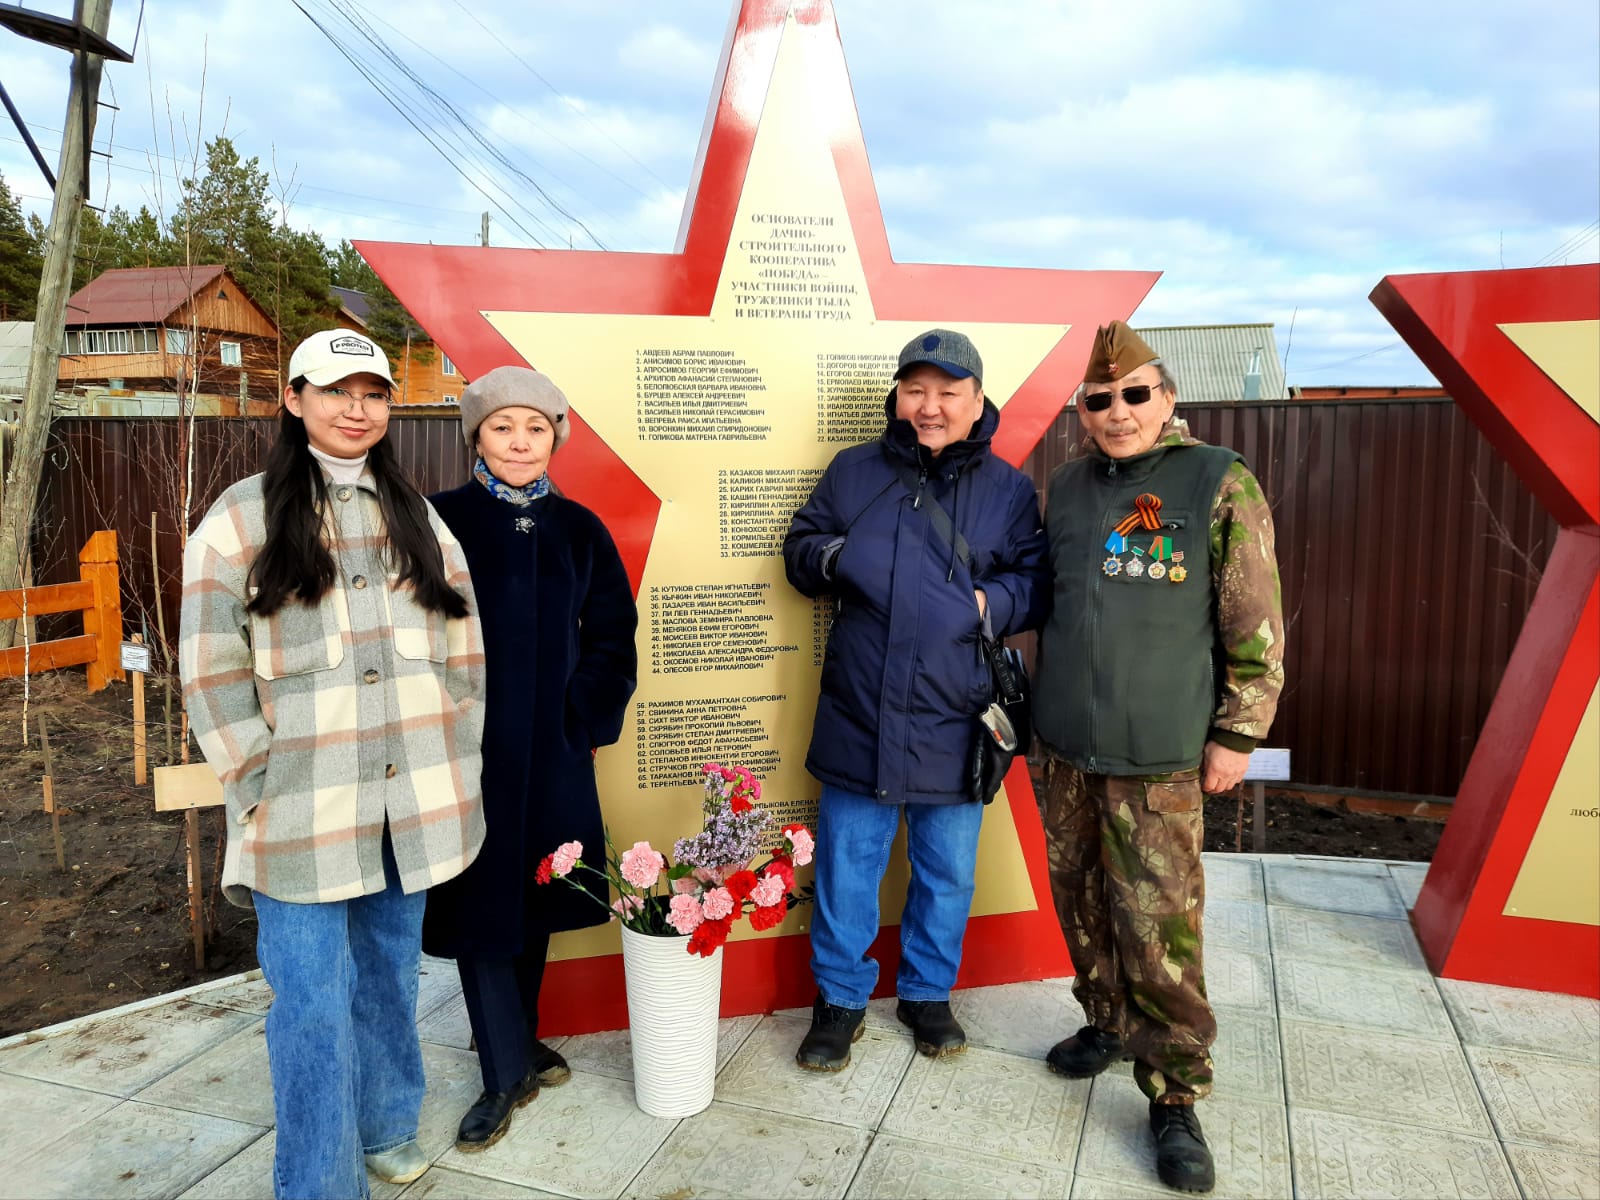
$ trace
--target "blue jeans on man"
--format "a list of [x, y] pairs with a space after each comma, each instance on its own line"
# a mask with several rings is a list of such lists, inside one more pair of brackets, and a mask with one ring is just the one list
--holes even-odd
[[870, 797], [825, 784], [820, 801], [816, 842], [816, 906], [811, 934], [813, 974], [825, 1003], [843, 1009], [865, 1009], [878, 979], [879, 964], [866, 953], [879, 931], [879, 889], [902, 814], [905, 818], [911, 875], [901, 925], [901, 954], [895, 993], [904, 1001], [946, 1001], [956, 980], [975, 882], [975, 862], [984, 806], [976, 803], [885, 805]]
[[259, 963], [275, 995], [265, 1023], [277, 1124], [274, 1192], [276, 1200], [342, 1197], [363, 1200], [370, 1195], [363, 1155], [387, 1151], [415, 1139], [425, 1083], [416, 1019], [417, 987], [425, 893], [405, 894], [401, 889], [387, 834], [384, 839], [385, 890], [346, 901], [305, 904], [285, 903], [255, 892]]

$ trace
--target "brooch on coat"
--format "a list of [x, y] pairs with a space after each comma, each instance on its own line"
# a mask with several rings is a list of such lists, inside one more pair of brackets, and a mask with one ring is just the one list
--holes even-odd
[[520, 516], [514, 519], [514, 527], [518, 532], [525, 533], [531, 532], [535, 527], [536, 522], [531, 516]]

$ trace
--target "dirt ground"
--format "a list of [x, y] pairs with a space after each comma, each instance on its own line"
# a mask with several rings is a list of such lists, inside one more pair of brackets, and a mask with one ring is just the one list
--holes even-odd
[[[228, 904], [214, 888], [221, 809], [200, 811], [203, 872], [216, 931], [208, 943], [205, 970], [196, 970], [188, 911], [184, 814], [154, 812], [152, 787], [132, 783], [132, 688], [115, 682], [99, 693], [88, 694], [82, 671], [62, 670], [31, 679], [27, 745], [23, 745], [23, 688], [21, 679], [0, 680], [0, 1037], [255, 967], [254, 916]], [[41, 713], [47, 722], [66, 869], [57, 866], [50, 818], [41, 807], [44, 760], [36, 724]], [[147, 681], [152, 766], [165, 762], [161, 689]]]
[[[216, 888], [221, 809], [200, 812], [206, 903], [211, 928], [204, 970], [194, 966], [185, 869], [185, 827], [182, 813], [155, 813], [151, 786], [135, 787], [132, 776], [132, 693], [129, 685], [114, 683], [98, 694], [87, 693], [82, 671], [64, 670], [33, 677], [28, 700], [28, 738], [23, 742], [23, 681], [0, 679], [0, 1038], [256, 966], [254, 915], [227, 904]], [[1427, 861], [1443, 824], [1418, 818], [1368, 815], [1268, 794], [1268, 851]], [[53, 759], [53, 778], [67, 868], [57, 868], [49, 816], [41, 809], [44, 760], [36, 728], [40, 714], [47, 718]], [[1207, 802], [1207, 849], [1233, 851], [1238, 806], [1230, 797]], [[146, 681], [152, 765], [165, 762], [160, 683]], [[1246, 801], [1243, 848], [1251, 848], [1250, 803]]]

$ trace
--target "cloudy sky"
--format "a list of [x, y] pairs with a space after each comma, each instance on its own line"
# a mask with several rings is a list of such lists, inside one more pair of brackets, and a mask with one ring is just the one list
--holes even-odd
[[[1600, 256], [1600, 14], [1591, 0], [1350, 0], [1309, 6], [1269, 0], [1006, 0], [836, 0], [837, 17], [892, 249], [897, 260], [1071, 268], [1144, 268], [1166, 273], [1134, 318], [1143, 325], [1273, 322], [1290, 384], [1423, 383], [1430, 378], [1365, 298], [1383, 274], [1592, 262]], [[224, 132], [276, 176], [292, 223], [337, 238], [474, 243], [486, 208], [494, 244], [671, 250], [733, 0], [385, 0], [159, 0], [115, 0], [110, 36], [138, 61], [107, 68], [96, 146], [112, 155], [95, 161], [95, 201], [167, 212], [198, 143]], [[67, 56], [0, 31], [0, 78], [54, 165], [67, 88]], [[29, 210], [48, 215], [47, 186], [12, 127], [0, 124], [0, 170]], [[71, 0], [27, 0], [27, 7], [69, 16]]]

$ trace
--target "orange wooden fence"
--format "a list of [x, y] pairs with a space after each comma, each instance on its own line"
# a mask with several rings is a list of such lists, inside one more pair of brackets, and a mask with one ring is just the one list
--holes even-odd
[[87, 664], [87, 689], [98, 692], [113, 678], [120, 680], [127, 678], [119, 663], [122, 623], [117, 540], [115, 531], [103, 530], [94, 533], [79, 553], [79, 581], [0, 591], [0, 622], [82, 610], [84, 634], [15, 646], [0, 652], [0, 679], [73, 665]]

